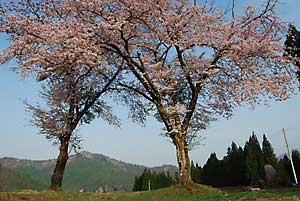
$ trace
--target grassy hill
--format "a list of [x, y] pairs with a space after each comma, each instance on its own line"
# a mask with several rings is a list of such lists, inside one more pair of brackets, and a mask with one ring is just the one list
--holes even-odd
[[[131, 191], [133, 187], [134, 177], [142, 174], [143, 170], [148, 167], [139, 165], [135, 165], [110, 158], [101, 154], [95, 154], [88, 152], [81, 152], [81, 153], [70, 156], [67, 164], [63, 182], [63, 189], [66, 191], [78, 191], [82, 189], [85, 191]], [[50, 180], [55, 164], [55, 160], [34, 161], [32, 160], [23, 160], [12, 158], [0, 158], [0, 164], [5, 168], [15, 173], [19, 177], [15, 176], [8, 177], [4, 180], [12, 182], [6, 190], [26, 189], [30, 188], [36, 190], [47, 189], [50, 184]], [[162, 171], [168, 171], [173, 174], [177, 171], [177, 167], [169, 165], [162, 166], [153, 168], [153, 171], [161, 172]], [[5, 181], [0, 179], [0, 186]], [[22, 181], [20, 185], [17, 181]], [[21, 185], [23, 181], [24, 185]]]
[[255, 201], [253, 200], [262, 201], [298, 201], [300, 198], [300, 193], [299, 188], [274, 189], [270, 190], [265, 190], [254, 192], [245, 192], [233, 194], [227, 194], [219, 190], [209, 187], [201, 185], [197, 185], [189, 189], [182, 187], [174, 186], [166, 188], [148, 192], [115, 193], [75, 193], [51, 192], [47, 191], [41, 192], [34, 191], [12, 192], [10, 193], [0, 192], [0, 200], [11, 201], [19, 201], [23, 200], [32, 201], [41, 201], [39, 200], [48, 201], [96, 201]]

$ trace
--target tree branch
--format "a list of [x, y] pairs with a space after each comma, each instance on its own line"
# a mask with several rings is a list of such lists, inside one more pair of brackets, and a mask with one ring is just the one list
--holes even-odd
[[135, 88], [132, 86], [127, 85], [123, 83], [119, 83], [119, 85], [123, 87], [133, 91], [147, 99], [149, 101], [153, 103], [154, 101], [153, 99], [146, 94], [141, 91], [140, 90]]

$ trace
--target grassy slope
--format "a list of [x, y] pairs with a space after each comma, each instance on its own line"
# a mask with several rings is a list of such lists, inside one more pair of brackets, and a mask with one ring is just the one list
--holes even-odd
[[180, 187], [171, 187], [154, 191], [148, 192], [120, 193], [107, 193], [103, 194], [89, 193], [65, 193], [39, 192], [31, 191], [7, 193], [0, 193], [0, 200], [11, 201], [19, 201], [23, 200], [32, 201], [38, 201], [42, 200], [47, 201], [108, 201], [228, 201], [232, 201], [236, 200], [241, 201], [249, 201], [253, 200], [264, 201], [275, 201], [279, 200], [286, 201], [296, 201], [300, 199], [300, 188], [278, 189], [267, 190], [256, 192], [248, 192], [233, 194], [228, 195], [218, 190], [213, 189], [209, 187], [197, 185], [197, 187], [192, 190]]

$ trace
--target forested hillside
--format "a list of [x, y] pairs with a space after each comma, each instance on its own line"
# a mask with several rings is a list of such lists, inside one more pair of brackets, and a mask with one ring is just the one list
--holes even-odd
[[[108, 191], [131, 191], [133, 188], [134, 180], [135, 176], [140, 176], [146, 167], [144, 166], [127, 163], [110, 158], [101, 154], [95, 154], [87, 152], [81, 152], [80, 154], [72, 155], [68, 161], [64, 178], [63, 187], [64, 191], [77, 191], [81, 190], [88, 191], [97, 191], [101, 192]], [[2, 190], [33, 189], [39, 190], [49, 188], [51, 175], [53, 171], [55, 163], [55, 160], [36, 161], [28, 160], [23, 160], [12, 158], [1, 158], [0, 163], [2, 167], [0, 170], [0, 187], [5, 186]], [[178, 169], [174, 166], [167, 165], [169, 166], [155, 167], [154, 170], [159, 172], [167, 170], [173, 173]]]

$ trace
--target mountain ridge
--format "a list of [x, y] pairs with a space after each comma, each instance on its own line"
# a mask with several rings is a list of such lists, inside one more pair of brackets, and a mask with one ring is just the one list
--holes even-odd
[[[83, 151], [76, 154], [70, 155], [66, 168], [63, 184], [63, 189], [66, 191], [78, 191], [83, 189], [86, 191], [131, 191], [133, 186], [134, 177], [141, 175], [144, 169], [149, 169], [156, 172], [168, 172], [173, 176], [178, 169], [178, 167], [171, 165], [164, 165], [151, 168], [142, 165], [132, 164], [106, 156], [102, 154], [92, 153], [87, 151]], [[12, 157], [4, 157], [0, 159], [0, 165], [13, 171], [21, 178], [26, 178], [30, 181], [24, 181], [25, 184], [33, 182], [32, 189], [37, 190], [47, 189], [50, 184], [50, 180], [56, 161], [55, 159], [41, 160], [20, 159]], [[12, 190], [22, 189], [23, 185], [17, 185], [17, 187]], [[9, 180], [15, 180], [13, 178]], [[0, 185], [1, 187], [1, 180]]]

